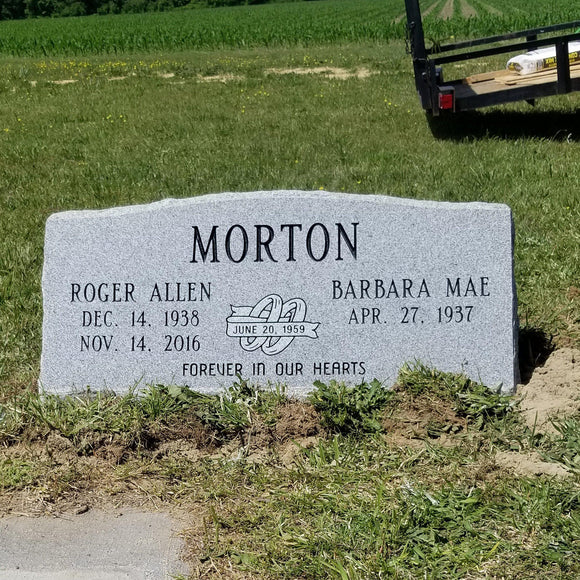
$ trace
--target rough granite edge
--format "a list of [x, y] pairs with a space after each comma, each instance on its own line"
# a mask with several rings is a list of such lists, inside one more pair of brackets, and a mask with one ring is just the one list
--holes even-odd
[[48, 217], [47, 222], [58, 220], [92, 218], [151, 212], [170, 207], [186, 207], [190, 206], [219, 204], [244, 200], [264, 200], [280, 198], [291, 198], [297, 195], [302, 199], [318, 199], [350, 201], [358, 203], [427, 208], [435, 208], [458, 211], [471, 211], [475, 209], [483, 211], [506, 212], [511, 213], [511, 209], [507, 204], [486, 202], [460, 202], [421, 200], [377, 194], [345, 193], [314, 190], [310, 191], [302, 190], [263, 190], [265, 191], [211, 193], [185, 198], [167, 198], [154, 202], [101, 209], [75, 210], [66, 210], [52, 214]]

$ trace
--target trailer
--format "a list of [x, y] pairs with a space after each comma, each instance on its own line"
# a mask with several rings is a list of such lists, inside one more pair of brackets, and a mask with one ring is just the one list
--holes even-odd
[[[561, 24], [471, 40], [427, 47], [425, 41], [419, 0], [405, 0], [407, 17], [407, 45], [413, 61], [415, 83], [423, 109], [431, 116], [458, 113], [494, 105], [523, 101], [533, 104], [537, 98], [564, 94], [580, 90], [580, 61], [571, 58], [569, 44], [580, 39], [580, 20]], [[523, 74], [507, 69], [477, 74], [464, 78], [448, 81], [444, 80], [443, 65], [501, 54], [530, 51], [550, 46], [555, 47], [555, 55], [546, 69], [530, 74]]]

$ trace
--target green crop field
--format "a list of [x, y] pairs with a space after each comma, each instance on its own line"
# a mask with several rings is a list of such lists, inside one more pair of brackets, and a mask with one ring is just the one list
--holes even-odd
[[[307, 46], [339, 42], [386, 41], [404, 38], [404, 2], [400, 0], [323, 0], [319, 1], [213, 9], [184, 9], [174, 12], [91, 17], [43, 19], [0, 22], [0, 54], [23, 56], [85, 55], [243, 47], [300, 45]], [[532, 9], [524, 2], [506, 4], [497, 0], [487, 2], [459, 0], [448, 2], [423, 2], [426, 36], [440, 39], [452, 36], [480, 36], [575, 20], [579, 18], [577, 9], [568, 0], [553, 0], [548, 3], [535, 3]], [[466, 3], [472, 10], [465, 12]], [[453, 16], [446, 20], [440, 16]]]
[[[70, 514], [71, 506], [116, 508], [125, 504], [172, 510], [187, 524], [186, 537], [193, 578], [538, 578], [580, 578], [580, 430], [578, 361], [580, 344], [580, 93], [485, 110], [439, 126], [434, 136], [416, 96], [410, 58], [404, 50], [404, 2], [369, 0], [320, 1], [134, 15], [0, 22], [0, 514]], [[392, 394], [374, 384], [348, 389], [336, 384], [319, 385], [308, 402], [287, 400], [283, 387], [269, 393], [240, 381], [219, 397], [206, 397], [169, 386], [152, 386], [145, 396], [90, 395], [60, 399], [37, 394], [42, 324], [43, 225], [51, 213], [72, 209], [113, 207], [218, 192], [274, 189], [328, 190], [434, 200], [500, 202], [512, 207], [515, 226], [515, 268], [525, 376], [545, 361], [551, 349], [562, 367], [544, 366], [524, 388], [560, 404], [553, 424], [531, 411], [524, 415], [517, 398], [506, 399], [460, 377], [442, 374], [418, 364], [403, 368]], [[501, 2], [497, 0], [425, 1], [427, 35], [437, 42], [580, 18], [570, 0]], [[506, 56], [446, 66], [448, 79], [505, 67]]]

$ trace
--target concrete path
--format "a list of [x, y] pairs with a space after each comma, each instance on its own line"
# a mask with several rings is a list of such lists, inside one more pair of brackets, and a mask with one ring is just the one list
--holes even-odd
[[92, 510], [80, 515], [35, 518], [15, 517], [0, 519], [0, 580], [163, 580], [187, 575], [187, 568], [179, 557], [184, 544], [176, 534], [175, 525], [167, 514], [123, 510], [122, 514], [111, 514]]

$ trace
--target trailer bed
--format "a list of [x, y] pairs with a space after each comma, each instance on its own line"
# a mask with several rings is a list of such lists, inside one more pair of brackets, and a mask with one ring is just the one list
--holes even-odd
[[[467, 110], [490, 104], [490, 96], [494, 95], [497, 99], [496, 103], [512, 102], [524, 99], [529, 95], [528, 87], [534, 86], [536, 96], [549, 96], [559, 94], [558, 85], [557, 70], [553, 69], [522, 75], [506, 69], [473, 75], [466, 78], [446, 83], [445, 84], [455, 89], [455, 105], [456, 111]], [[580, 89], [580, 62], [570, 66], [570, 82], [572, 91]]]
[[[423, 108], [429, 115], [436, 116], [518, 101], [526, 101], [533, 104], [537, 98], [565, 94], [580, 90], [580, 63], [574, 61], [576, 57], [570, 58], [569, 44], [580, 40], [580, 20], [576, 21], [482, 38], [444, 44], [435, 43], [429, 49], [425, 44], [419, 0], [405, 0], [407, 16], [407, 32], [408, 50], [412, 56], [416, 88]], [[442, 65], [517, 52], [526, 52], [553, 45], [555, 49], [554, 68], [526, 75], [507, 70], [488, 72], [453, 81], [444, 81]], [[573, 33], [563, 31], [577, 29]]]

